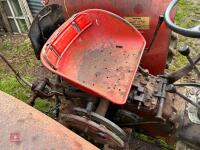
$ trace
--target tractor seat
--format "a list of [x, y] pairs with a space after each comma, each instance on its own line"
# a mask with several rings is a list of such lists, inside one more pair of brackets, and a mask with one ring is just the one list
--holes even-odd
[[82, 90], [89, 93], [106, 99], [116, 104], [122, 104], [126, 103], [127, 98], [140, 62], [140, 60], [143, 54], [146, 43], [146, 41], [138, 30], [122, 18], [110, 12], [97, 9], [91, 9], [79, 13], [73, 16], [69, 19], [53, 33], [44, 46], [41, 53], [41, 60], [44, 66], [48, 68], [48, 69], [64, 78], [69, 83]]

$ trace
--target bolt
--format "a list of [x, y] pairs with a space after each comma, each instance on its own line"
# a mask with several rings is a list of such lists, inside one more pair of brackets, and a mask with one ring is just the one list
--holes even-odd
[[156, 99], [152, 99], [151, 101], [152, 105], [156, 105], [157, 104], [157, 100]]
[[161, 81], [158, 77], [156, 80], [157, 84], [158, 83]]
[[151, 80], [147, 77], [145, 78], [146, 80], [147, 81]]
[[176, 115], [177, 115], [174, 111], [169, 119], [171, 121], [175, 120], [176, 119]]
[[145, 86], [146, 85], [148, 84], [144, 81], [140, 81], [141, 84]]
[[101, 132], [97, 132], [97, 134], [100, 138], [101, 137], [105, 139], [106, 138], [105, 134]]
[[140, 101], [138, 105], [138, 110], [140, 110], [141, 106], [142, 103]]

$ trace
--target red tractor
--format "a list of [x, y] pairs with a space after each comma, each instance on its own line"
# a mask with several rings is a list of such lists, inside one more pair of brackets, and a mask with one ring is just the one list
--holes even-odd
[[191, 49], [187, 46], [179, 49], [180, 53], [188, 58], [189, 64], [175, 72], [168, 74], [165, 73], [165, 69], [169, 50], [171, 31], [192, 38], [200, 38], [200, 26], [188, 29], [177, 26], [172, 22], [175, 15], [175, 7], [179, 0], [111, 0], [107, 1], [97, 0], [45, 0], [42, 2], [46, 5], [35, 18], [29, 32], [29, 36], [38, 59], [40, 59], [44, 66], [57, 75], [57, 82], [52, 82], [46, 78], [31, 85], [34, 95], [31, 105], [33, 106], [37, 97], [44, 98], [56, 97], [56, 103], [55, 112], [60, 122], [73, 130], [91, 142], [97, 145], [104, 145], [116, 149], [118, 148], [123, 149], [128, 147], [130, 135], [136, 131], [154, 137], [161, 137], [169, 141], [179, 140], [195, 148], [199, 149], [200, 145], [200, 134], [199, 130], [200, 118], [200, 87], [199, 83], [175, 83], [194, 69], [197, 74], [200, 78], [200, 73], [196, 65], [200, 59], [200, 54], [192, 59], [189, 54]]

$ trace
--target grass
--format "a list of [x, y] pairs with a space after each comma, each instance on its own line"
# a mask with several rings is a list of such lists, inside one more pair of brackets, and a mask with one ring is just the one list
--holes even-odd
[[[36, 59], [34, 55], [29, 41], [27, 37], [19, 36], [14, 36], [14, 38], [8, 38], [4, 39], [0, 45], [0, 52], [3, 53], [6, 58], [7, 58], [17, 71], [22, 72], [22, 73], [26, 79], [30, 81], [30, 82], [35, 80], [37, 78], [33, 75], [32, 74], [32, 70], [29, 71], [31, 72], [26, 72], [27, 68], [32, 68], [39, 65], [40, 63]], [[31, 99], [31, 91], [29, 88], [25, 88], [19, 83], [15, 77], [15, 76], [7, 66], [0, 60], [0, 90], [5, 92], [25, 102], [25, 103], [29, 103]], [[44, 100], [38, 99], [36, 102], [35, 108], [43, 112], [45, 112], [52, 107], [52, 103]]]
[[21, 87], [20, 83], [18, 82], [14, 76], [6, 76], [0, 80], [0, 90], [4, 91], [5, 92], [18, 98], [19, 99], [25, 101], [23, 102], [28, 102], [30, 97], [31, 96], [27, 93], [30, 93], [30, 90], [26, 89]]
[[[4, 77], [4, 78], [0, 80], [0, 90], [5, 92], [21, 100], [26, 103], [29, 103], [31, 99], [31, 90], [22, 86], [16, 79], [14, 76], [8, 76]], [[47, 112], [50, 108], [51, 106], [52, 108], [52, 103], [39, 99], [37, 99], [36, 104], [34, 107], [39, 110], [43, 112]]]
[[135, 133], [134, 136], [135, 138], [143, 141], [148, 143], [155, 144], [158, 146], [162, 147], [163, 150], [171, 150], [175, 149], [175, 146], [167, 144], [164, 140], [157, 138], [156, 139], [146, 135], [139, 133]]
[[192, 1], [186, 0], [180, 0], [179, 3], [178, 12], [177, 10], [176, 17], [176, 23], [181, 26], [186, 28], [195, 26], [199, 24], [199, 22], [197, 21], [195, 21], [196, 15], [197, 14], [199, 13], [199, 6], [194, 4]]
[[[175, 20], [177, 25], [180, 25], [181, 27], [188, 28], [193, 27], [200, 24], [200, 22], [197, 20], [200, 20], [200, 12], [199, 5], [192, 2], [193, 1], [185, 0], [180, 0], [179, 3], [178, 10], [176, 14]], [[200, 52], [198, 39], [195, 39], [184, 37], [180, 35], [179, 36], [178, 48], [179, 48], [186, 44], [190, 46], [192, 50], [191, 53], [192, 56], [196, 56], [196, 54]], [[171, 72], [177, 70], [177, 69], [182, 67], [186, 64], [188, 63], [187, 59], [183, 56], [176, 52], [176, 56], [171, 65], [169, 69]]]

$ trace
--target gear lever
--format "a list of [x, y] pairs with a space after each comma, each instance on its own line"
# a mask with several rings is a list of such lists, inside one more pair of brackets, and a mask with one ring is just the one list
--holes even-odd
[[186, 57], [191, 65], [194, 69], [194, 70], [198, 76], [199, 80], [200, 78], [200, 72], [194, 62], [190, 56], [190, 47], [187, 45], [185, 45], [185, 46], [178, 50], [180, 54]]

